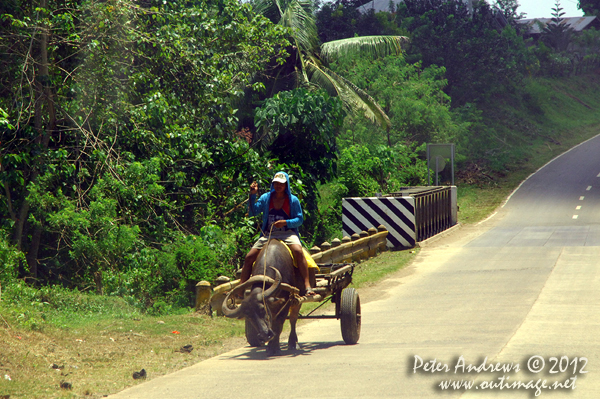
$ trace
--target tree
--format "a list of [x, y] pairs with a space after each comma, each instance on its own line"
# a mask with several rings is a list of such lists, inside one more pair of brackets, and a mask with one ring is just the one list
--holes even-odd
[[299, 165], [305, 174], [311, 175], [315, 183], [319, 181], [324, 182], [330, 180], [335, 173], [336, 134], [342, 124], [344, 113], [340, 98], [330, 97], [324, 90], [310, 91], [304, 88], [300, 88], [289, 91], [277, 93], [274, 97], [267, 99], [263, 105], [256, 110], [255, 123], [258, 129], [273, 137], [265, 141], [273, 143], [267, 148], [283, 162]]
[[[63, 279], [74, 285], [87, 286], [91, 283], [101, 290], [103, 273], [122, 271], [142, 249], [158, 249], [184, 234], [197, 233], [204, 225], [231, 218], [245, 197], [238, 187], [267, 169], [252, 149], [236, 135], [237, 117], [233, 99], [253, 84], [250, 78], [270, 62], [281, 63], [286, 55], [285, 30], [235, 0], [171, 2], [156, 1], [110, 0], [101, 2], [40, 0], [35, 2], [3, 2], [1, 6], [0, 73], [0, 108], [7, 112], [0, 120], [0, 172], [2, 229], [11, 230], [14, 243], [26, 253], [32, 277], [48, 281]], [[238, 211], [237, 220], [243, 222], [243, 213]]]
[[493, 93], [506, 90], [518, 85], [523, 76], [528, 60], [529, 52], [522, 39], [510, 25], [500, 29], [495, 22], [495, 12], [485, 1], [474, 2], [472, 12], [461, 0], [427, 0], [407, 0], [398, 6], [397, 17], [402, 27], [411, 33], [411, 46], [406, 55], [407, 60], [412, 63], [422, 61], [423, 66], [437, 65], [445, 67], [448, 84], [446, 91], [451, 97], [454, 106], [460, 106], [466, 103], [484, 100]]
[[579, 0], [578, 7], [579, 9], [583, 11], [585, 16], [600, 16], [600, 0]]
[[[451, 97], [454, 106], [460, 106], [468, 102], [483, 100], [495, 92], [507, 90], [518, 84], [526, 70], [531, 52], [525, 45], [514, 24], [503, 27], [499, 20], [499, 11], [483, 1], [473, 2], [471, 10], [462, 0], [407, 0], [398, 3], [394, 12], [378, 12], [355, 13], [345, 8], [337, 8], [334, 18], [323, 14], [321, 27], [331, 22], [347, 28], [343, 32], [348, 37], [365, 33], [366, 28], [371, 36], [391, 32], [401, 32], [410, 38], [410, 45], [405, 49], [404, 56], [410, 63], [421, 62], [424, 68], [433, 65], [445, 67], [448, 84], [445, 90]], [[511, 0], [497, 2], [504, 17], [510, 22], [521, 17], [516, 12], [517, 3]], [[396, 25], [395, 31], [391, 28]]]
[[553, 9], [551, 21], [544, 27], [542, 34], [542, 39], [545, 44], [553, 48], [558, 52], [563, 52], [567, 50], [571, 41], [574, 31], [566, 22], [562, 17], [565, 13], [560, 6], [560, 1], [557, 0]]
[[327, 67], [329, 61], [340, 55], [351, 53], [356, 54], [369, 54], [378, 56], [401, 53], [401, 45], [405, 38], [397, 36], [382, 36], [360, 37], [329, 42], [319, 45], [317, 32], [312, 3], [308, 0], [257, 0], [254, 5], [255, 10], [259, 13], [266, 16], [273, 22], [289, 28], [291, 32], [290, 39], [292, 46], [289, 50], [291, 55], [284, 65], [272, 72], [271, 76], [274, 80], [270, 90], [272, 94], [296, 87], [304, 86], [309, 87], [314, 86], [324, 88], [331, 96], [340, 96], [346, 107], [356, 112], [361, 112], [369, 119], [383, 126], [389, 126], [389, 119], [373, 98], [353, 85], [341, 75], [337, 74]]
[[255, 124], [259, 130], [271, 136], [268, 140], [261, 141], [272, 143], [267, 147], [268, 153], [287, 165], [286, 169], [294, 171], [296, 181], [300, 180], [305, 189], [299, 194], [302, 200], [305, 219], [302, 230], [304, 236], [311, 238], [318, 234], [319, 226], [322, 222], [317, 214], [317, 204], [318, 196], [317, 183], [329, 181], [335, 177], [337, 156], [336, 137], [345, 114], [341, 100], [337, 97], [331, 97], [323, 90], [308, 90], [303, 87], [289, 91], [283, 91], [266, 100], [262, 106], [256, 109]]
[[412, 144], [419, 145], [429, 142], [445, 142], [454, 140], [465, 131], [466, 127], [456, 121], [450, 109], [450, 98], [443, 90], [448, 82], [444, 77], [444, 67], [431, 66], [423, 69], [420, 64], [409, 64], [402, 57], [389, 56], [375, 61], [364, 58], [345, 60], [335, 65], [335, 69], [344, 70], [349, 79], [361, 88], [370, 92], [379, 100], [386, 112], [390, 117], [392, 128], [384, 131], [371, 126], [366, 126], [355, 119], [347, 124], [347, 132], [340, 134], [340, 142], [344, 147], [356, 144], [366, 145], [373, 149], [384, 143], [391, 148], [399, 144]]
[[516, 12], [520, 6], [517, 0], [496, 0], [494, 5], [502, 12], [502, 14], [510, 24], [516, 27], [518, 26], [517, 21], [522, 19], [526, 17], [526, 14], [522, 12]]
[[320, 40], [324, 42], [352, 37], [357, 27], [355, 26], [357, 21], [360, 17], [360, 13], [357, 8], [347, 6], [340, 0], [335, 2], [326, 2], [319, 8], [315, 15], [315, 22], [317, 26]]

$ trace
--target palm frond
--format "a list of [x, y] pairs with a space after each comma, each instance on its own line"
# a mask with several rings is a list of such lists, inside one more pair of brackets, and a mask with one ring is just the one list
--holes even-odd
[[403, 36], [363, 36], [344, 39], [327, 42], [321, 45], [321, 57], [327, 62], [336, 58], [350, 55], [361, 56], [368, 56], [376, 58], [394, 54], [399, 55], [402, 53], [402, 45], [408, 42], [408, 38]]
[[255, 0], [253, 3], [253, 8], [255, 12], [262, 15], [266, 17], [274, 23], [278, 23], [283, 13], [280, 2], [279, 0]]
[[291, 0], [284, 10], [278, 23], [291, 29], [298, 48], [304, 51], [311, 52], [318, 50], [318, 33], [314, 17], [310, 12], [310, 2], [303, 0]]
[[293, 37], [299, 47], [305, 51], [316, 51], [318, 48], [318, 34], [315, 19], [312, 13], [313, 5], [310, 0], [256, 0], [254, 4], [254, 10], [258, 13], [268, 18], [274, 23], [282, 25], [291, 29]]
[[367, 93], [346, 79], [327, 68], [312, 61], [306, 62], [306, 67], [310, 75], [310, 82], [327, 91], [330, 96], [339, 96], [347, 108], [354, 112], [359, 111], [363, 113], [365, 117], [380, 126], [387, 128], [391, 128], [391, 122], [385, 112], [373, 98]]

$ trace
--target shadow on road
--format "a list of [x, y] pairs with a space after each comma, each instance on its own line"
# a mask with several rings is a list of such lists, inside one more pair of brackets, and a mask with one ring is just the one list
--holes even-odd
[[344, 341], [339, 341], [335, 342], [322, 342], [300, 343], [301, 350], [287, 350], [287, 343], [281, 343], [280, 347], [282, 350], [280, 354], [273, 356], [268, 356], [266, 352], [266, 346], [260, 347], [247, 347], [248, 351], [244, 353], [224, 357], [224, 359], [243, 360], [266, 360], [286, 357], [290, 358], [309, 355], [318, 350], [322, 350], [341, 345], [345, 345]]

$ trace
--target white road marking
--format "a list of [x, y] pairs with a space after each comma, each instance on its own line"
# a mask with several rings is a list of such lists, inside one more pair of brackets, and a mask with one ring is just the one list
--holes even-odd
[[[533, 173], [528, 176], [525, 180], [521, 182], [517, 188], [507, 197], [503, 203], [502, 202], [501, 208], [503, 208], [510, 199], [526, 181], [538, 172], [560, 157], [572, 151], [599, 136], [600, 136], [600, 134], [597, 135], [581, 143], [576, 146], [571, 148], [563, 153], [558, 155], [554, 158], [541, 167]], [[490, 218], [497, 213], [496, 211], [492, 216], [488, 217]], [[600, 174], [598, 174], [598, 177], [600, 177]]]
[[577, 206], [576, 209], [576, 210], [580, 210], [582, 207], [581, 206]]
[[585, 197], [584, 196], [580, 196], [579, 199], [580, 200], [584, 200]]
[[592, 187], [593, 186], [588, 186], [586, 189], [586, 191], [590, 191]]
[[578, 215], [572, 215], [574, 216], [571, 218], [576, 219], [578, 218]]

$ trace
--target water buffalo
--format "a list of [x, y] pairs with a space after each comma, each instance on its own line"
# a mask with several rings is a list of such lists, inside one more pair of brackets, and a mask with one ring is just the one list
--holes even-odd
[[[277, 240], [272, 239], [261, 250], [253, 267], [250, 279], [239, 285], [227, 295], [223, 303], [222, 311], [225, 316], [230, 317], [245, 318], [254, 330], [259, 341], [264, 343], [268, 342], [267, 355], [280, 354], [280, 347], [279, 340], [283, 326], [289, 311], [290, 317], [291, 330], [288, 342], [288, 350], [299, 350], [296, 325], [301, 305], [290, 300], [291, 292], [298, 292], [303, 286], [303, 281], [297, 269], [293, 265], [293, 258], [284, 244]], [[245, 292], [249, 289], [249, 294], [245, 296], [241, 303], [236, 308], [234, 297]]]

